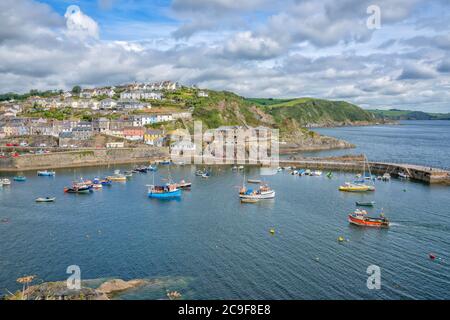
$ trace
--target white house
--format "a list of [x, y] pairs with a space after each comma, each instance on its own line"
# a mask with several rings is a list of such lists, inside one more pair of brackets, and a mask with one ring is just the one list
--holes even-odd
[[126, 99], [139, 100], [143, 99], [147, 100], [148, 99], [157, 100], [161, 100], [162, 98], [162, 94], [158, 92], [149, 91], [145, 90], [138, 90], [136, 91], [126, 91], [121, 93], [120, 96], [121, 99]]
[[116, 107], [117, 105], [117, 101], [113, 99], [109, 98], [108, 98], [100, 101], [100, 108], [103, 109], [111, 109]]

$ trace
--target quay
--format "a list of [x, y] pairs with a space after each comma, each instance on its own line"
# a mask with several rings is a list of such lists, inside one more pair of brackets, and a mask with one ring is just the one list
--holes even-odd
[[[393, 176], [399, 176], [399, 173], [403, 173], [408, 175], [410, 179], [420, 181], [429, 184], [446, 184], [450, 185], [450, 171], [442, 169], [417, 165], [396, 163], [369, 161], [368, 164], [372, 173], [381, 175], [385, 173], [388, 173]], [[364, 156], [351, 157], [345, 156], [343, 157], [324, 158], [322, 159], [317, 158], [311, 159], [280, 159], [279, 162], [281, 167], [291, 166], [300, 168], [322, 170], [338, 171], [357, 172], [361, 172], [364, 168]]]

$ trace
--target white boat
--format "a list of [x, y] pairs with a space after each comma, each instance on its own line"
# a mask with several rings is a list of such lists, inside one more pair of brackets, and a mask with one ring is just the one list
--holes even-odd
[[311, 170], [310, 169], [306, 169], [305, 171], [305, 175], [311, 175]]
[[256, 190], [249, 189], [245, 187], [244, 187], [240, 190], [239, 197], [242, 199], [270, 199], [275, 198], [276, 193], [266, 185], [262, 186], [260, 186], [260, 188]]
[[310, 176], [320, 176], [322, 175], [322, 171], [316, 170], [314, 171], [312, 171], [310, 172]]
[[382, 177], [382, 180], [384, 181], [388, 181], [392, 178], [391, 177], [389, 173], [385, 173]]
[[1, 179], [0, 182], [1, 185], [11, 185], [11, 181], [9, 179], [5, 178], [6, 179]]
[[243, 170], [244, 169], [244, 165], [243, 167], [242, 165], [238, 167], [238, 170]]
[[244, 180], [243, 185], [239, 192], [239, 198], [242, 199], [258, 199], [256, 200], [265, 199], [271, 199], [275, 197], [275, 191], [271, 189], [270, 188], [267, 184], [260, 185], [259, 188], [254, 190], [245, 186], [245, 171], [244, 173]]
[[407, 174], [403, 172], [399, 172], [398, 175], [399, 178], [408, 179], [411, 177]]

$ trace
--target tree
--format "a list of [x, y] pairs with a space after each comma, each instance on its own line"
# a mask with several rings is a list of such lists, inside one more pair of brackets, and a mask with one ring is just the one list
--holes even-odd
[[74, 86], [72, 90], [72, 93], [77, 94], [79, 94], [81, 91], [81, 87], [77, 85], [78, 86]]

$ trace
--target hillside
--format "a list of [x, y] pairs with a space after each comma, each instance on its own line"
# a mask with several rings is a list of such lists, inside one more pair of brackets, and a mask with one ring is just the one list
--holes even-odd
[[398, 120], [450, 120], [450, 113], [444, 114], [446, 113], [429, 113], [420, 111], [404, 110], [394, 109], [386, 110], [382, 110], [377, 109], [373, 110], [367, 110], [372, 113], [379, 119]]

